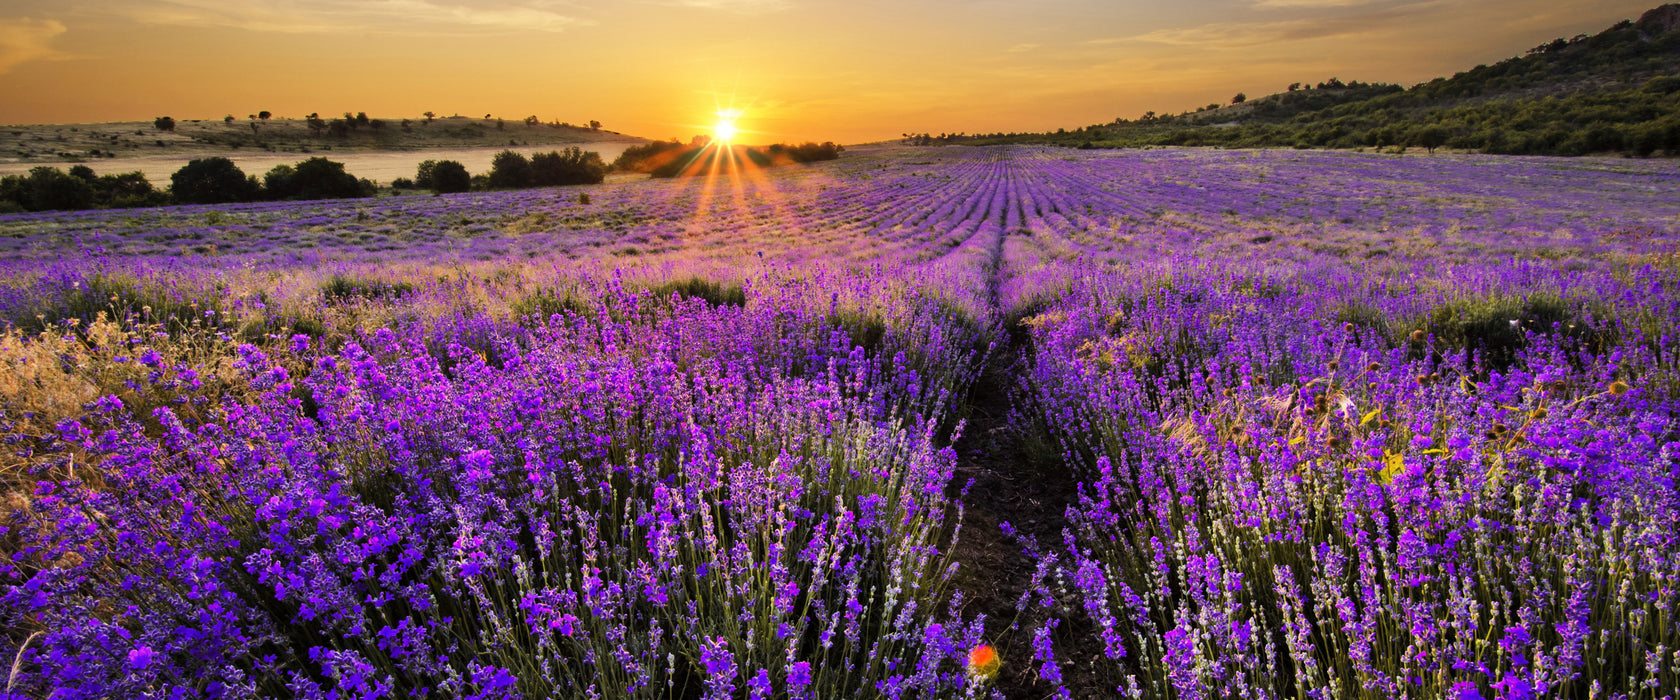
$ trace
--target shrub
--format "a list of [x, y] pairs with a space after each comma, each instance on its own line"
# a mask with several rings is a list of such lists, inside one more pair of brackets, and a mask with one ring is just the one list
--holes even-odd
[[610, 166], [613, 170], [629, 172], [649, 172], [670, 158], [671, 153], [685, 148], [684, 144], [674, 139], [668, 142], [656, 141], [627, 148]]
[[650, 292], [657, 298], [670, 298], [673, 294], [682, 297], [702, 300], [713, 306], [730, 306], [741, 307], [746, 305], [746, 296], [743, 286], [715, 282], [698, 277], [691, 277], [685, 280], [670, 281], [651, 288]]
[[155, 119], [153, 123], [155, 129], [162, 131], [167, 131], [172, 132], [175, 128], [176, 124], [175, 120], [167, 116], [163, 116]]
[[532, 184], [539, 186], [551, 186], [601, 183], [608, 167], [596, 152], [584, 152], [576, 146], [560, 151], [533, 154], [530, 163]]
[[361, 185], [353, 175], [345, 172], [343, 164], [319, 156], [299, 163], [295, 168], [283, 165], [277, 166], [264, 177], [270, 199], [296, 199], [309, 200], [362, 197], [367, 195]]
[[423, 189], [432, 189], [434, 184], [434, 171], [438, 161], [434, 160], [425, 160], [418, 164], [416, 175], [414, 181], [416, 186]]
[[831, 160], [836, 160], [845, 149], [841, 146], [832, 142], [824, 142], [820, 144], [812, 142], [807, 142], [802, 144], [784, 147], [785, 153], [796, 162], [800, 163]]
[[143, 173], [136, 171], [122, 174], [100, 176], [92, 183], [96, 197], [101, 205], [119, 208], [162, 205], [168, 202], [167, 197], [153, 187]]
[[224, 157], [215, 156], [195, 159], [173, 174], [171, 192], [177, 201], [192, 204], [208, 204], [252, 201], [261, 190], [254, 177], [249, 178], [230, 160]]
[[335, 275], [321, 287], [323, 299], [330, 303], [341, 303], [357, 299], [384, 300], [400, 299], [413, 293], [416, 287], [408, 282], [388, 283], [377, 280], [357, 278], [340, 275]]
[[523, 155], [510, 150], [503, 150], [494, 156], [489, 177], [490, 186], [494, 188], [516, 189], [532, 186], [533, 180], [532, 163]]
[[90, 209], [94, 204], [94, 189], [86, 180], [47, 166], [39, 166], [30, 170], [29, 175], [7, 177], [0, 185], [0, 199], [15, 203], [19, 209], [31, 211]]
[[439, 193], [456, 193], [469, 191], [472, 183], [472, 179], [468, 172], [461, 163], [451, 160], [445, 160], [434, 163], [430, 173], [430, 189]]

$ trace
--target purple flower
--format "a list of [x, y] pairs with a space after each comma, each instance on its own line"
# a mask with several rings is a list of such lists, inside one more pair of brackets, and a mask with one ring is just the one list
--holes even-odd
[[146, 668], [151, 664], [157, 655], [152, 650], [149, 646], [142, 646], [128, 652], [127, 657], [130, 667], [137, 670]]

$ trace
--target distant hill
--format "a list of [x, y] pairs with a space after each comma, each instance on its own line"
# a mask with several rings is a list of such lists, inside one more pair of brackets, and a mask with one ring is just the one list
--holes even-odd
[[1154, 115], [1050, 133], [952, 137], [908, 136], [912, 143], [1040, 143], [1089, 148], [1136, 147], [1154, 145], [1244, 147], [1351, 148], [1447, 148], [1505, 154], [1581, 155], [1591, 153], [1620, 152], [1639, 156], [1680, 155], [1680, 4], [1668, 4], [1646, 12], [1638, 21], [1624, 21], [1596, 35], [1561, 38], [1531, 49], [1524, 55], [1406, 88], [1400, 86], [1332, 80], [1226, 106], [1213, 105], [1178, 115]]
[[242, 150], [296, 153], [421, 150], [425, 149], [584, 144], [603, 141], [646, 141], [586, 125], [541, 122], [537, 120], [457, 117], [369, 118], [363, 115], [290, 119], [247, 116], [243, 118], [78, 124], [0, 126], [0, 162], [95, 162], [99, 159], [181, 154], [225, 154]]

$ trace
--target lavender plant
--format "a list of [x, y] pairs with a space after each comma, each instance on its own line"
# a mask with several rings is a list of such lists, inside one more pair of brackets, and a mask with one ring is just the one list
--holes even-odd
[[[593, 187], [587, 205], [565, 189], [332, 202], [293, 202], [0, 216], [0, 514], [0, 658], [12, 659], [8, 697], [977, 697], [1015, 691], [1066, 697], [1095, 688], [1140, 697], [1671, 697], [1680, 685], [1676, 610], [1680, 297], [1676, 179], [1669, 163], [1201, 150], [1092, 151], [1004, 148], [848, 150], [847, 159], [735, 181], [623, 182]], [[973, 495], [954, 477], [971, 387], [991, 363], [1017, 370], [1016, 430], [1044, 438], [1083, 484], [1062, 542], [1035, 542], [1031, 629], [984, 617], [953, 587], [961, 514]]]

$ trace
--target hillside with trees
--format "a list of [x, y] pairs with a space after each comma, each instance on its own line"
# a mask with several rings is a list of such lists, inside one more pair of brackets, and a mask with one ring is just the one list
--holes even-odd
[[179, 119], [164, 115], [147, 122], [0, 126], [0, 159], [16, 162], [81, 162], [163, 155], [214, 155], [246, 150], [280, 153], [362, 152], [495, 147], [585, 145], [602, 142], [641, 142], [645, 140], [606, 129], [596, 120], [576, 124], [529, 115], [521, 118], [441, 116], [431, 112], [405, 117], [372, 118], [365, 112], [346, 111], [337, 116], [314, 113], [288, 119], [265, 110], [239, 117], [229, 114], [217, 119]]
[[1617, 152], [1635, 156], [1680, 155], [1680, 4], [1668, 4], [1591, 36], [1583, 34], [1542, 44], [1517, 57], [1405, 88], [1396, 85], [1332, 79], [1313, 85], [1292, 84], [1284, 92], [1254, 99], [1239, 93], [1228, 106], [1215, 104], [1179, 114], [1157, 115], [1153, 111], [1136, 118], [1041, 134], [942, 135], [904, 134], [907, 143], [923, 145], [946, 144], [1042, 143], [1087, 148], [1169, 146], [1420, 149], [1446, 148], [1497, 154], [1574, 155]]

